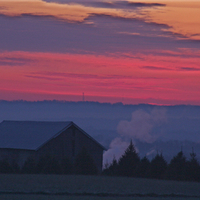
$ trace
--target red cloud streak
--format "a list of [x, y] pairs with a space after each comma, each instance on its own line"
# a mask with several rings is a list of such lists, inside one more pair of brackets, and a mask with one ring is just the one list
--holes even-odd
[[81, 97], [83, 92], [85, 93], [85, 99], [89, 101], [111, 102], [136, 103], [169, 104], [196, 104], [200, 105], [200, 53], [193, 54], [190, 50], [183, 50], [179, 53], [173, 52], [148, 53], [135, 55], [117, 55], [99, 56], [91, 55], [69, 54], [47, 53], [15, 52], [0, 52], [0, 99], [9, 100], [16, 100], [20, 99], [27, 100], [39, 100], [50, 99], [78, 101], [82, 99]]

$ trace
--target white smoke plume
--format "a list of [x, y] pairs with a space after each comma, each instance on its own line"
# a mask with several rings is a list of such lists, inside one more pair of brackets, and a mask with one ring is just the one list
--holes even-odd
[[[103, 158], [104, 165], [112, 163], [114, 157], [115, 157], [117, 161], [125, 151], [129, 144], [131, 139], [132, 139], [134, 143], [134, 139], [138, 139], [138, 140], [146, 142], [151, 143], [157, 139], [163, 134], [160, 132], [155, 134], [152, 130], [154, 128], [161, 125], [167, 121], [166, 112], [166, 110], [162, 108], [163, 109], [154, 108], [154, 109], [149, 112], [149, 113], [141, 109], [136, 111], [132, 113], [132, 116], [131, 121], [124, 121], [126, 120], [120, 121], [120, 122], [117, 127], [117, 130], [120, 136], [116, 138], [111, 142], [110, 147], [104, 154], [104, 160]], [[139, 152], [139, 151], [135, 145], [135, 147], [137, 152]], [[153, 153], [155, 152], [149, 152], [151, 153], [149, 154]]]
[[[109, 164], [112, 163], [112, 162], [114, 158], [118, 161], [119, 159], [124, 153], [127, 148], [130, 144], [130, 139], [129, 141], [125, 141], [121, 138], [118, 137], [113, 140], [112, 141], [110, 145], [108, 150], [104, 153], [103, 158], [103, 166], [105, 166], [105, 164]], [[136, 152], [140, 152], [139, 151], [135, 145]], [[134, 141], [133, 142], [134, 144]]]
[[157, 126], [159, 126], [167, 121], [166, 112], [166, 110], [162, 108], [163, 109], [154, 108], [156, 109], [154, 109], [148, 113], [143, 110], [138, 110], [132, 113], [132, 116], [131, 121], [126, 121], [124, 120], [119, 123], [117, 129], [118, 132], [122, 137], [134, 139], [138, 139], [138, 140], [150, 143], [154, 142], [162, 133], [161, 132], [157, 133], [153, 132], [152, 129]]
[[111, 143], [108, 150], [104, 153], [103, 158], [103, 166], [105, 166], [105, 164], [109, 164], [112, 163], [114, 157], [117, 161], [120, 157], [125, 151], [129, 144], [129, 143], [124, 141], [120, 138], [115, 138]]

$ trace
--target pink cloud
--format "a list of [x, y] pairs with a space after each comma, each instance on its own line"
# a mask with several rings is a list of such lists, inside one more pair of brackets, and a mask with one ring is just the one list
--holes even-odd
[[[17, 52], [4, 52], [0, 53], [0, 99], [6, 99], [10, 100], [17, 99], [34, 100], [49, 99], [70, 100], [76, 99], [84, 91], [89, 100], [96, 100], [115, 102], [120, 101], [128, 103], [161, 103], [166, 104], [171, 102], [173, 104], [184, 103], [199, 104], [200, 96], [200, 72], [199, 70], [200, 56], [190, 57], [190, 52], [183, 50], [183, 54], [187, 53], [188, 57], [182, 58], [182, 54], [174, 56], [157, 55], [153, 54], [140, 54], [128, 57], [124, 56], [101, 56], [73, 54], [45, 53]], [[1, 64], [5, 59], [9, 60], [8, 65]], [[162, 69], [156, 70], [160, 65]], [[20, 61], [20, 65], [15, 63]], [[143, 66], [152, 66], [150, 68]]]

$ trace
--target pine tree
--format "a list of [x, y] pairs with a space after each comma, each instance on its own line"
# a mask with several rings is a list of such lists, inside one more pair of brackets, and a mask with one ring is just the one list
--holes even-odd
[[167, 175], [166, 175], [168, 179], [175, 180], [184, 180], [186, 179], [185, 175], [186, 177], [186, 158], [181, 150], [176, 156], [174, 156], [170, 162], [169, 167], [168, 165]]
[[186, 180], [191, 181], [200, 181], [200, 166], [197, 160], [196, 155], [193, 151], [190, 155], [191, 157], [189, 161], [187, 163], [186, 178]]
[[150, 166], [150, 177], [152, 178], [159, 179], [163, 179], [167, 168], [167, 163], [162, 154], [158, 154], [155, 156], [156, 157], [152, 159]]
[[136, 176], [136, 168], [139, 163], [140, 159], [131, 140], [130, 144], [127, 149], [126, 149], [124, 154], [123, 154], [119, 160], [118, 165], [118, 171], [119, 175], [124, 176], [129, 176], [133, 177]]
[[145, 157], [141, 159], [139, 164], [136, 170], [137, 177], [147, 178], [149, 177], [150, 169], [150, 162], [146, 156]]
[[112, 163], [110, 165], [108, 164], [105, 165], [105, 169], [104, 169], [102, 174], [105, 175], [111, 176], [115, 176], [118, 175], [118, 163], [115, 157], [114, 156]]

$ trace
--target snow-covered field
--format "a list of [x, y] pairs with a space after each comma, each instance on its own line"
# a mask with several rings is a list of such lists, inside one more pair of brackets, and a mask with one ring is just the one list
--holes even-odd
[[138, 200], [146, 200], [163, 199], [167, 200], [180, 199], [200, 199], [200, 183], [199, 183], [168, 181], [159, 180], [141, 179], [121, 177], [86, 176], [68, 175], [0, 175], [0, 200], [22, 200], [26, 199], [31, 200], [35, 199], [40, 200], [75, 200], [114, 200], [114, 199], [121, 200], [127, 200], [131, 199]]

